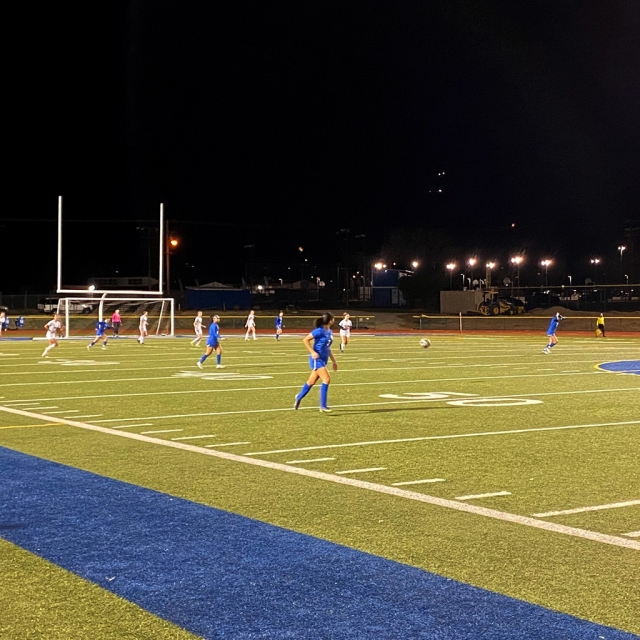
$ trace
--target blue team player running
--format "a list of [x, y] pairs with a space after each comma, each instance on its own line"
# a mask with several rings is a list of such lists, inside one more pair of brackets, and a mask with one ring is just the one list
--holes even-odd
[[283, 313], [281, 310], [275, 320], [275, 326], [276, 330], [275, 335], [275, 340], [278, 341], [281, 334], [282, 334], [284, 326], [283, 321]]
[[216, 367], [220, 369], [225, 367], [221, 363], [221, 359], [222, 349], [220, 345], [220, 341], [219, 322], [220, 318], [217, 314], [211, 317], [211, 323], [209, 329], [209, 335], [206, 344], [207, 345], [205, 354], [201, 357], [197, 363], [197, 366], [201, 369], [203, 369], [203, 364], [215, 349], [216, 355]]
[[87, 346], [87, 350], [89, 350], [98, 342], [103, 338], [103, 344], [102, 349], [106, 350], [108, 339], [106, 332], [109, 326], [107, 321], [103, 320], [99, 320], [96, 324], [96, 335], [92, 342]]
[[549, 339], [549, 343], [547, 345], [543, 350], [543, 353], [547, 354], [551, 354], [551, 349], [557, 344], [558, 340], [555, 333], [560, 321], [565, 319], [560, 313], [556, 313], [552, 318], [547, 331], [547, 335]]
[[332, 314], [326, 313], [316, 320], [316, 328], [302, 340], [310, 355], [309, 361], [312, 371], [308, 379], [295, 399], [294, 409], [298, 409], [301, 401], [308, 393], [318, 379], [322, 380], [320, 392], [320, 412], [331, 412], [327, 405], [328, 388], [330, 383], [330, 376], [327, 366], [328, 361], [331, 360], [334, 372], [339, 368], [331, 350], [331, 345], [333, 340], [331, 328], [334, 321]]

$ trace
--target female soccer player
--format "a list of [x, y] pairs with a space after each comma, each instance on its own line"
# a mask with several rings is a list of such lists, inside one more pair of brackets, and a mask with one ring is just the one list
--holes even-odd
[[557, 344], [558, 340], [555, 334], [555, 332], [560, 321], [565, 319], [560, 313], [556, 313], [551, 320], [548, 328], [547, 335], [549, 338], [549, 342], [547, 346], [543, 349], [543, 353], [547, 354], [551, 354], [551, 348]]
[[202, 321], [203, 311], [198, 311], [193, 324], [196, 337], [191, 343], [192, 346], [199, 346], [201, 340], [203, 336], [203, 332]]
[[284, 326], [283, 321], [283, 313], [281, 310], [275, 320], [276, 333], [275, 331], [275, 340], [278, 341], [281, 334], [282, 334]]
[[106, 350], [108, 339], [106, 335], [106, 331], [108, 327], [108, 323], [104, 320], [99, 320], [96, 324], [96, 335], [93, 341], [87, 346], [87, 350], [90, 350], [102, 337], [103, 341], [103, 345], [101, 349]]
[[113, 331], [113, 337], [118, 339], [119, 335], [119, 331], [121, 326], [121, 318], [120, 314], [119, 309], [116, 309], [112, 315], [111, 320], [112, 327]]
[[4, 311], [0, 311], [0, 339], [4, 328], [4, 325], [6, 321], [6, 315]]
[[309, 361], [312, 371], [308, 379], [295, 399], [294, 409], [298, 409], [301, 401], [308, 393], [318, 379], [322, 380], [320, 392], [320, 412], [331, 412], [327, 405], [328, 388], [331, 380], [327, 365], [330, 358], [333, 370], [337, 371], [338, 367], [337, 362], [331, 351], [331, 345], [333, 341], [331, 327], [334, 321], [332, 314], [326, 313], [316, 320], [316, 328], [302, 340], [310, 355]]
[[137, 339], [140, 344], [144, 344], [144, 339], [148, 333], [148, 311], [144, 311], [140, 317], [139, 324], [139, 329], [140, 335], [138, 339]]
[[221, 363], [221, 358], [222, 350], [220, 343], [219, 322], [220, 318], [217, 314], [211, 317], [211, 323], [209, 329], [209, 335], [207, 341], [207, 346], [206, 351], [196, 364], [201, 369], [203, 369], [203, 363], [211, 354], [215, 349], [216, 353], [216, 362], [217, 360], [216, 368], [220, 369], [225, 367]]
[[245, 340], [249, 340], [249, 335], [252, 334], [254, 340], [256, 340], [255, 319], [255, 314], [253, 310], [251, 310], [245, 324], [247, 331], [245, 336]]
[[343, 353], [348, 342], [350, 337], [350, 332], [352, 325], [349, 314], [345, 312], [343, 315], [343, 319], [339, 322], [341, 343], [340, 344], [340, 351]]
[[48, 341], [48, 345], [42, 354], [42, 357], [48, 357], [48, 352], [52, 349], [58, 346], [57, 336], [58, 332], [63, 330], [60, 320], [59, 314], [55, 314], [52, 320], [51, 320], [43, 326], [46, 330], [46, 337]]

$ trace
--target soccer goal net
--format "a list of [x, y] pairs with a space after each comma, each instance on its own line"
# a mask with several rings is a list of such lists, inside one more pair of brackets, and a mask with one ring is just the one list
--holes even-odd
[[147, 330], [149, 336], [174, 336], [175, 323], [174, 306], [174, 298], [111, 298], [105, 296], [98, 298], [61, 298], [58, 307], [58, 313], [64, 317], [65, 338], [92, 334], [95, 330], [96, 322], [100, 320], [107, 321], [110, 327], [109, 336], [113, 334], [112, 318], [116, 311], [122, 320], [117, 334], [123, 337], [130, 336], [137, 336], [139, 332], [140, 317], [146, 310], [148, 319]]

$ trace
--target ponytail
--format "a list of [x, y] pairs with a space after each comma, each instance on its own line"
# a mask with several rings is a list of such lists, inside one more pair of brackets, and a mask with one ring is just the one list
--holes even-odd
[[326, 312], [320, 317], [315, 321], [315, 324], [316, 328], [319, 328], [330, 323], [333, 318], [332, 314], [328, 312]]

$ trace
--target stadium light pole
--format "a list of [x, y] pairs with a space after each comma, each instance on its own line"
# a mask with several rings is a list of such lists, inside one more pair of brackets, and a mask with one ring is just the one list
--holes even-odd
[[488, 291], [491, 285], [491, 273], [494, 268], [495, 268], [496, 264], [494, 261], [491, 261], [486, 263], [485, 282], [485, 287]]
[[520, 266], [523, 261], [523, 257], [519, 255], [511, 258], [511, 263], [515, 265], [517, 269], [517, 287], [520, 288]]
[[452, 288], [452, 274], [457, 265], [453, 262], [446, 264], [446, 268], [449, 272], [450, 280], [450, 291]]
[[545, 287], [548, 287], [548, 267], [552, 264], [552, 260], [548, 259], [544, 259], [546, 260], [542, 260], [540, 264], [545, 268]]
[[595, 285], [596, 283], [597, 269], [598, 264], [602, 261], [598, 258], [592, 258], [590, 261], [593, 266], [594, 270], [594, 276], [593, 281]]
[[626, 246], [620, 245], [622, 246], [618, 246], [618, 250], [620, 253], [620, 257], [621, 263], [623, 258], [623, 253], [626, 249]]

